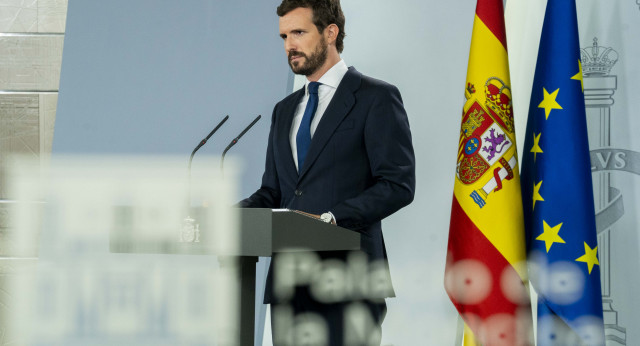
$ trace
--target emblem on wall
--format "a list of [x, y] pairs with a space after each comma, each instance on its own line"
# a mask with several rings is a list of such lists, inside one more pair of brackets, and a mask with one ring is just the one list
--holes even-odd
[[195, 243], [200, 242], [200, 235], [199, 224], [196, 224], [194, 219], [188, 216], [183, 220], [180, 232], [179, 242], [193, 242]]
[[617, 282], [612, 274], [612, 267], [611, 254], [616, 248], [611, 242], [611, 233], [624, 231], [613, 226], [624, 214], [624, 209], [622, 191], [612, 185], [611, 176], [613, 171], [626, 171], [640, 175], [638, 168], [640, 163], [640, 153], [634, 152], [628, 150], [612, 148], [611, 133], [612, 107], [615, 103], [614, 94], [618, 88], [617, 76], [609, 73], [618, 60], [618, 53], [610, 47], [603, 47], [598, 44], [598, 39], [594, 37], [592, 46], [581, 49], [581, 58], [583, 65], [585, 96], [588, 125], [597, 131], [591, 131], [594, 136], [590, 138], [591, 150], [591, 161], [596, 211], [596, 226], [598, 234], [598, 241], [599, 257], [601, 261], [601, 277], [603, 310], [607, 345], [627, 345], [627, 332], [620, 322], [613, 297], [612, 283]]

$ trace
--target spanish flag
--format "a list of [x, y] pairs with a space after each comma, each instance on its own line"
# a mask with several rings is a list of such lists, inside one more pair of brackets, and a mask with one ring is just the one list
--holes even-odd
[[527, 345], [531, 343], [531, 310], [527, 286], [525, 240], [519, 172], [511, 94], [502, 0], [478, 0], [474, 22], [465, 90], [466, 101], [463, 108], [449, 236], [447, 262], [445, 274], [445, 289], [466, 324], [465, 346], [479, 342], [486, 346], [499, 345]]

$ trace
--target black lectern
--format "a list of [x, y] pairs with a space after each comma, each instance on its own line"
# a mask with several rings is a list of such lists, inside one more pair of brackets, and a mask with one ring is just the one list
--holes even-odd
[[[240, 309], [239, 317], [240, 335], [239, 346], [254, 346], [255, 312], [255, 281], [257, 257], [269, 257], [278, 252], [305, 251], [360, 250], [360, 233], [325, 223], [294, 211], [282, 209], [240, 209], [240, 232], [235, 246], [223, 249], [217, 248], [207, 241], [197, 243], [165, 241], [161, 243], [138, 238], [135, 231], [124, 222], [112, 235], [110, 246], [111, 252], [120, 253], [190, 254], [195, 255], [218, 255], [221, 267], [233, 270], [241, 288], [239, 305]], [[203, 224], [201, 238], [209, 236], [207, 227]], [[205, 211], [201, 209], [193, 211], [196, 219], [205, 220], [197, 216]], [[127, 211], [123, 209], [124, 216], [125, 221]]]

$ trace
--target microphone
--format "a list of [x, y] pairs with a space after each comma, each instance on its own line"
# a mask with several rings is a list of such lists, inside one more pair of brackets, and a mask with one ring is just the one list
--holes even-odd
[[204, 138], [195, 148], [191, 154], [189, 161], [188, 167], [189, 171], [189, 175], [190, 177], [191, 167], [192, 161], [195, 154], [211, 137], [228, 119], [230, 115], [226, 115], [220, 123]]
[[223, 152], [221, 160], [221, 171], [223, 171], [223, 169], [224, 159], [226, 154], [238, 141], [244, 134], [260, 120], [261, 116], [262, 115], [258, 115], [239, 135], [230, 142]]
[[[199, 224], [195, 224], [196, 220], [188, 216], [184, 220], [180, 232], [180, 242], [199, 242]], [[191, 186], [191, 171], [192, 161], [195, 154], [228, 119], [230, 115], [226, 115], [208, 135], [203, 139], [200, 142], [194, 149], [191, 154], [188, 165], [187, 198], [187, 210], [190, 210], [191, 200], [190, 188]]]

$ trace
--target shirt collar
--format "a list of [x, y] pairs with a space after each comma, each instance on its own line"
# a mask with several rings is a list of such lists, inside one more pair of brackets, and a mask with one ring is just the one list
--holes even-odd
[[[345, 74], [347, 73], [348, 69], [346, 64], [342, 58], [341, 60], [328, 70], [328, 71], [317, 81], [323, 85], [329, 86], [337, 90], [337, 88]], [[308, 85], [311, 81], [306, 80], [305, 85], [305, 95], [308, 95]]]

